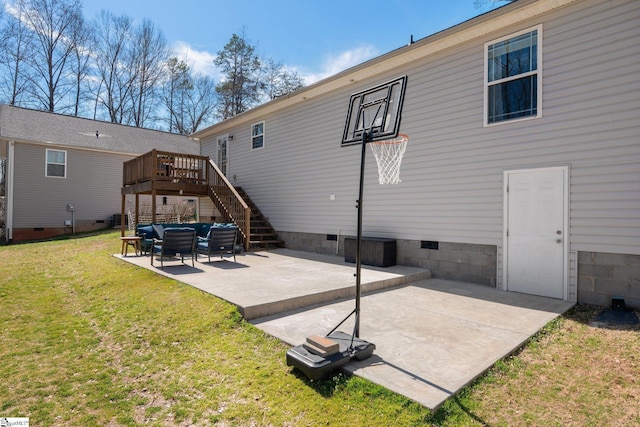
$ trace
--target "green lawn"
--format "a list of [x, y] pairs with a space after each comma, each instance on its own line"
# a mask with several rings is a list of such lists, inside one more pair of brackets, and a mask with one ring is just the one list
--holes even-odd
[[593, 308], [580, 307], [549, 326], [516, 355], [504, 361], [433, 414], [416, 403], [365, 380], [338, 375], [325, 381], [311, 382], [285, 365], [286, 345], [245, 322], [232, 305], [196, 289], [123, 262], [111, 256], [121, 250], [117, 231], [79, 238], [0, 247], [0, 343], [0, 378], [3, 388], [0, 397], [0, 417], [29, 417], [32, 426], [207, 425], [307, 426], [312, 425], [387, 426], [424, 425], [631, 425], [640, 423], [637, 403], [640, 399], [640, 340], [638, 330], [609, 330], [591, 327], [586, 320], [596, 312]]

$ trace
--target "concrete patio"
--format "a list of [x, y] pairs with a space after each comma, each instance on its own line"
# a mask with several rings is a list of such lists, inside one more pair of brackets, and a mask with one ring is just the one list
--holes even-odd
[[[485, 286], [430, 278], [430, 271], [404, 266], [381, 268], [362, 266], [363, 290], [360, 337], [377, 345], [373, 356], [363, 361], [352, 361], [345, 366], [345, 370], [406, 396], [434, 410], [449, 397], [489, 368], [498, 360], [514, 351], [547, 323], [570, 308], [574, 303], [559, 300], [496, 290]], [[217, 296], [236, 305], [247, 319], [259, 328], [291, 345], [300, 345], [308, 335], [328, 333], [354, 309], [355, 265], [344, 262], [342, 257], [279, 249], [238, 255], [236, 264], [228, 257], [205, 262], [203, 257], [192, 267], [173, 260], [166, 261], [164, 270], [151, 266], [149, 257], [117, 256], [128, 262], [157, 272]], [[347, 333], [352, 333], [353, 321], [352, 317], [338, 329]]]

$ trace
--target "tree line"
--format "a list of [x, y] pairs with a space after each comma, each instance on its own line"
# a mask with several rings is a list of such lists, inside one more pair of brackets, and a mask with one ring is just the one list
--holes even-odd
[[214, 61], [223, 76], [218, 83], [210, 76], [198, 74], [170, 48], [161, 30], [147, 19], [137, 23], [126, 15], [117, 16], [105, 10], [92, 20], [84, 19], [81, 0], [17, 0], [2, 5], [0, 12], [0, 102], [11, 105], [147, 128], [159, 129], [182, 134], [190, 134], [217, 121], [231, 117], [264, 102], [303, 87], [303, 78], [273, 59], [260, 57], [254, 44], [247, 40], [244, 30], [232, 36], [229, 41], [217, 54]]

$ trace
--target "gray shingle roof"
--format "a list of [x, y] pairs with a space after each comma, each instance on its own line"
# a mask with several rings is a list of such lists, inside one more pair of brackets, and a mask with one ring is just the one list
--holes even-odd
[[200, 154], [199, 143], [184, 136], [153, 130], [75, 117], [0, 104], [0, 138], [14, 140], [20, 142], [49, 143], [62, 146], [137, 155], [145, 153], [154, 149], [191, 154]]

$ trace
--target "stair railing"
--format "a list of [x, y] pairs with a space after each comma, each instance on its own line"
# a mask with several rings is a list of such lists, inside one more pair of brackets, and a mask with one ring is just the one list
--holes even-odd
[[207, 176], [208, 192], [217, 209], [233, 222], [237, 225], [243, 237], [245, 250], [249, 250], [250, 244], [250, 225], [251, 209], [212, 160], [208, 161]]

